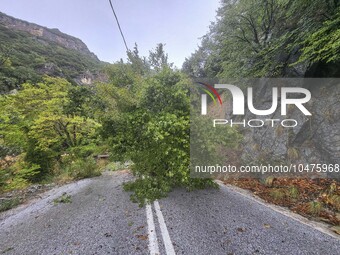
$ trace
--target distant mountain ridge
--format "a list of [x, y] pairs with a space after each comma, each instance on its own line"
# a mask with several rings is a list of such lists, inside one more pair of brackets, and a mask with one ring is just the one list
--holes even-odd
[[65, 48], [78, 51], [83, 54], [93, 58], [99, 60], [95, 54], [90, 51], [84, 42], [77, 38], [66, 34], [61, 32], [58, 28], [48, 28], [32, 23], [12, 17], [1, 12], [0, 13], [0, 24], [7, 28], [12, 30], [23, 31], [43, 40], [51, 41]]
[[20, 89], [21, 85], [26, 82], [35, 83], [41, 81], [44, 75], [48, 75], [54, 77], [62, 77], [74, 84], [83, 85], [90, 85], [97, 81], [108, 81], [103, 69], [107, 63], [100, 61], [95, 54], [90, 51], [84, 42], [77, 38], [63, 33], [57, 29], [51, 29], [12, 17], [0, 12], [0, 94], [7, 93], [14, 89]]

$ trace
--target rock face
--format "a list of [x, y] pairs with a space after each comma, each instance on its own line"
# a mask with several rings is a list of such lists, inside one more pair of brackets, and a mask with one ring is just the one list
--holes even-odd
[[[305, 106], [312, 114], [312, 116], [305, 116], [296, 106], [288, 107], [287, 116], [281, 116], [280, 97], [278, 104], [279, 106], [272, 116], [256, 116], [246, 109], [245, 120], [254, 119], [294, 119], [298, 121], [298, 126], [294, 128], [284, 128], [280, 126], [273, 128], [268, 126], [259, 128], [242, 128], [240, 129], [244, 137], [241, 156], [243, 162], [271, 163], [316, 164], [340, 164], [340, 78], [329, 79], [328, 77], [340, 77], [340, 63], [317, 63], [310, 66], [303, 63], [296, 66], [288, 65], [296, 62], [299, 57], [299, 49], [294, 50], [296, 51], [288, 55], [284, 53], [278, 57], [277, 61], [286, 63], [287, 67], [283, 75], [285, 81], [282, 86], [291, 87], [302, 87], [307, 89], [311, 92], [312, 98]], [[254, 87], [254, 98], [253, 100], [255, 109], [269, 109], [272, 105], [272, 86], [268, 86], [265, 82], [261, 82]], [[336, 173], [328, 173], [322, 174], [323, 177], [327, 176], [333, 178], [340, 179], [340, 172]], [[308, 174], [309, 177], [319, 177], [321, 174]], [[227, 110], [227, 119], [232, 118], [231, 112]]]
[[[281, 108], [279, 107], [271, 116], [257, 116], [253, 114], [248, 110], [243, 118], [247, 120], [252, 119], [294, 119], [298, 121], [298, 126], [294, 128], [285, 128], [280, 125], [273, 127], [268, 125], [260, 128], [240, 128], [245, 138], [243, 146], [242, 157], [244, 162], [284, 163], [303, 164], [340, 164], [340, 79], [296, 79], [292, 80], [288, 79], [282, 79], [284, 86], [295, 87], [303, 87], [309, 90], [312, 94], [312, 98], [305, 106], [312, 114], [312, 116], [305, 116], [296, 106], [288, 107], [287, 116], [281, 116]], [[257, 109], [269, 109], [272, 104], [272, 87], [264, 82], [254, 87], [254, 107]], [[340, 178], [340, 173], [328, 173], [328, 176], [334, 178]], [[231, 119], [231, 113], [227, 112], [227, 119]], [[312, 173], [310, 176], [319, 176]], [[237, 117], [235, 120], [241, 120]], [[278, 104], [280, 105], [280, 98]]]
[[83, 54], [93, 58], [99, 61], [97, 57], [94, 53], [90, 52], [86, 45], [79, 39], [63, 33], [56, 29], [51, 29], [31, 23], [21, 20], [12, 17], [0, 12], [0, 24], [12, 30], [23, 31], [28, 33], [42, 40], [53, 42], [65, 48], [75, 50]]
[[25, 83], [26, 81], [35, 82], [43, 75], [48, 75], [54, 77], [62, 77], [73, 83], [87, 86], [92, 85], [96, 82], [107, 82], [108, 78], [104, 71], [103, 67], [107, 64], [99, 60], [95, 54], [91, 52], [83, 42], [79, 39], [61, 32], [57, 29], [51, 29], [38, 25], [14, 18], [0, 12], [0, 37], [4, 38], [0, 45], [0, 56], [7, 56], [9, 65], [0, 71], [0, 93], [7, 93], [12, 90], [20, 88], [21, 84]]

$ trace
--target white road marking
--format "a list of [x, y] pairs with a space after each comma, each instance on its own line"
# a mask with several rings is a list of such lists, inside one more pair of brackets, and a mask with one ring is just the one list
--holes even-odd
[[156, 233], [155, 228], [152, 210], [151, 204], [147, 204], [146, 206], [146, 210], [148, 229], [149, 245], [150, 255], [158, 255], [160, 254], [159, 249], [157, 237]]
[[160, 227], [161, 232], [165, 248], [166, 254], [169, 255], [175, 255], [175, 251], [171, 240], [169, 234], [168, 230], [166, 226], [164, 218], [162, 212], [161, 212], [159, 204], [157, 200], [155, 200], [154, 203], [156, 213]]

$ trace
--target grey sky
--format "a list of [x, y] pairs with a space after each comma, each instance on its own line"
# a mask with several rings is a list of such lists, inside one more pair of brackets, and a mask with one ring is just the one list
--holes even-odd
[[[184, 60], [196, 49], [201, 37], [207, 32], [211, 21], [215, 21], [215, 14], [219, 4], [219, 0], [112, 0], [126, 38], [129, 47], [132, 48], [135, 42], [137, 42], [141, 55], [148, 55], [148, 51], [155, 47], [160, 42], [167, 44], [165, 48], [169, 55], [170, 61], [180, 68]], [[109, 4], [108, 0], [4, 0], [0, 0], [0, 11], [12, 16], [51, 28], [56, 28], [66, 33], [82, 39], [87, 45], [102, 61], [114, 62], [121, 58], [126, 59], [125, 49], [112, 13]]]

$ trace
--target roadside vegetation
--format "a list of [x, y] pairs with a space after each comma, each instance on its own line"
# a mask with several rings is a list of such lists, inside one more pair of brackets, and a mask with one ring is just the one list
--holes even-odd
[[16, 206], [20, 204], [20, 198], [15, 197], [15, 198], [4, 199], [0, 200], [0, 212], [1, 212], [11, 209]]
[[[0, 39], [12, 44], [13, 50], [2, 46], [0, 57], [0, 77], [1, 93], [8, 93], [0, 96], [0, 193], [25, 188], [35, 183], [63, 182], [100, 175], [102, 169], [122, 169], [121, 165], [111, 163], [107, 166], [96, 161], [94, 156], [108, 153], [112, 162], [134, 162], [129, 166], [136, 177], [135, 181], [125, 184], [125, 189], [132, 192], [131, 199], [141, 204], [165, 196], [175, 187], [184, 187], [189, 190], [216, 186], [211, 179], [192, 179], [189, 172], [190, 160], [190, 108], [189, 95], [192, 78], [206, 77], [216, 79], [228, 77], [326, 77], [339, 75], [340, 37], [339, 28], [340, 20], [339, 1], [273, 0], [223, 0], [217, 14], [217, 21], [211, 25], [210, 30], [203, 38], [200, 47], [184, 62], [182, 70], [175, 69], [168, 59], [163, 44], [158, 44], [147, 57], [140, 56], [137, 45], [130, 51], [126, 63], [122, 60], [103, 67], [109, 81], [105, 83], [98, 82], [93, 86], [77, 86], [69, 80], [85, 70], [99, 68], [97, 64], [59, 47], [55, 48], [26, 38], [24, 34], [15, 34], [0, 27]], [[331, 223], [338, 224], [333, 213], [339, 212], [338, 184], [327, 201], [318, 197], [321, 191], [318, 187], [315, 194], [305, 192], [299, 182], [272, 179], [272, 188], [256, 180], [248, 186], [240, 180], [232, 183], [248, 189], [252, 185], [267, 192], [261, 193], [270, 201], [291, 207], [301, 205], [302, 211], [310, 211], [309, 215], [323, 215], [325, 207], [333, 209], [332, 218], [327, 218]], [[58, 62], [65, 70], [66, 78], [57, 77], [42, 76], [33, 71], [35, 67], [48, 62]], [[237, 131], [232, 130], [225, 136], [231, 147], [236, 146], [241, 138]], [[327, 182], [327, 190], [332, 184]], [[8, 94], [14, 88], [19, 89]]]
[[224, 78], [265, 77], [332, 77], [339, 76], [338, 65], [340, 58], [340, 46], [339, 42], [340, 36], [339, 28], [340, 16], [340, 1], [318, 0], [313, 1], [301, 0], [242, 0], [238, 1], [232, 0], [222, 0], [221, 5], [217, 12], [217, 21], [211, 24], [209, 32], [203, 37], [200, 47], [183, 63], [183, 71], [194, 77]]
[[334, 231], [340, 234], [340, 183], [329, 179], [294, 179], [276, 178], [269, 176], [263, 181], [256, 179], [231, 179], [224, 181], [224, 183], [234, 185], [251, 191], [256, 195], [268, 202], [278, 205], [286, 207], [295, 212], [312, 219], [317, 220], [331, 224], [335, 226]]
[[[103, 145], [98, 137], [98, 133], [101, 126], [95, 119], [94, 114], [91, 110], [91, 104], [96, 104], [93, 100], [86, 96], [93, 93], [86, 88], [73, 86], [65, 80], [60, 78], [43, 77], [43, 81], [35, 84], [27, 83], [23, 84], [21, 90], [14, 94], [4, 95], [0, 99], [1, 122], [0, 127], [2, 157], [0, 178], [1, 182], [1, 191], [7, 191], [25, 188], [31, 183], [43, 182], [66, 174], [70, 177], [76, 179], [99, 175], [93, 155], [104, 150]], [[77, 98], [77, 102], [71, 101], [72, 97]]]
[[[0, 192], [7, 192], [24, 189], [33, 184], [54, 182], [61, 183], [100, 175], [102, 170], [115, 170], [129, 167], [137, 178], [134, 182], [125, 184], [125, 189], [132, 192], [131, 198], [142, 205], [146, 199], [153, 200], [164, 196], [175, 187], [182, 186], [191, 189], [215, 186], [212, 180], [191, 179], [189, 175], [189, 118], [190, 108], [189, 91], [191, 80], [180, 71], [173, 68], [163, 48], [164, 44], [159, 44], [150, 54], [148, 58], [139, 56], [137, 45], [128, 55], [128, 62], [121, 61], [107, 66], [105, 71], [109, 79], [109, 83], [99, 83], [89, 87], [73, 85], [63, 78], [43, 76], [40, 82], [29, 82], [22, 84], [16, 93], [5, 94], [0, 97], [1, 120], [0, 124], [1, 152]], [[95, 159], [97, 155], [110, 154], [110, 160], [103, 162]]]

